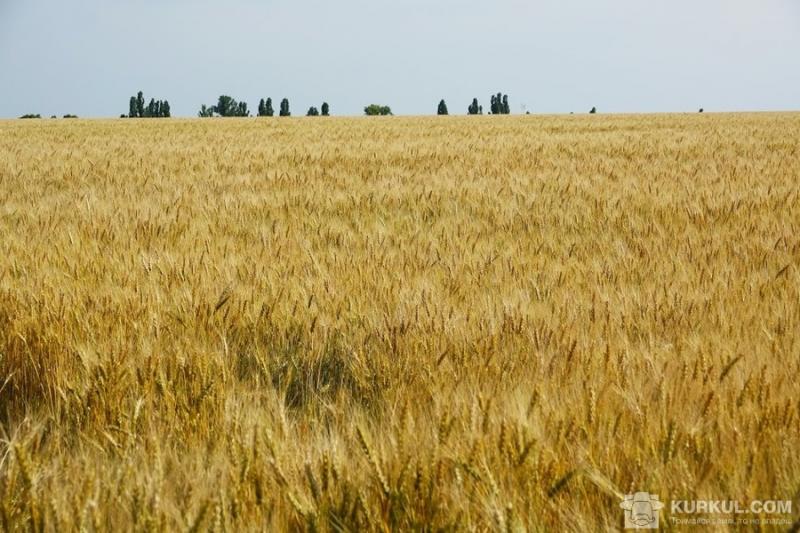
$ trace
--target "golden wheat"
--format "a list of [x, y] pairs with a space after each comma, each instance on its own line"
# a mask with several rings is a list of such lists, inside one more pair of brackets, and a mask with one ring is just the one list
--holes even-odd
[[800, 508], [800, 265], [800, 116], [792, 114], [642, 116], [0, 122], [0, 523], [4, 530], [250, 530], [371, 531], [404, 530], [621, 530], [620, 497], [637, 489], [678, 498], [793, 499]]

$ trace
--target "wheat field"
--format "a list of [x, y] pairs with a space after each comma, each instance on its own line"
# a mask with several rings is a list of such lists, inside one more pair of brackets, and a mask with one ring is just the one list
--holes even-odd
[[800, 513], [800, 114], [784, 114], [394, 118], [0, 121], [0, 530], [13, 531], [603, 531], [623, 529], [622, 496], [639, 490], [679, 499], [793, 499], [793, 522]]

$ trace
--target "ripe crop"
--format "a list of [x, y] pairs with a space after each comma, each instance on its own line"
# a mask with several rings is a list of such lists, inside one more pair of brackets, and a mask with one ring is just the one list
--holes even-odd
[[622, 495], [642, 491], [682, 499], [797, 499], [800, 462], [800, 122], [796, 114], [115, 121], [0, 122], [0, 530], [422, 530], [600, 530], [622, 527]]

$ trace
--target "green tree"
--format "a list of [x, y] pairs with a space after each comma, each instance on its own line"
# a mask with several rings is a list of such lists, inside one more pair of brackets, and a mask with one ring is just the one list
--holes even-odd
[[201, 107], [200, 111], [198, 112], [198, 116], [202, 118], [208, 118], [213, 117], [214, 113], [214, 109], [212, 105], [212, 107], [207, 107], [204, 103]]
[[504, 95], [501, 91], [491, 97], [491, 105], [490, 107], [492, 115], [505, 114], [510, 114], [510, 107], [508, 99], [508, 95]]
[[248, 106], [246, 102], [239, 102], [236, 108], [235, 112], [235, 116], [242, 117], [249, 117], [250, 113], [248, 109]]
[[483, 107], [479, 106], [478, 99], [474, 98], [472, 102], [468, 108], [468, 114], [471, 115], [475, 115], [482, 114], [482, 108]]
[[440, 115], [448, 115], [448, 111], [446, 103], [444, 99], [442, 99], [439, 104], [438, 107], [437, 114]]
[[142, 91], [139, 91], [137, 97], [136, 104], [137, 108], [137, 112], [136, 116], [141, 118], [145, 116], [145, 101], [144, 96]]
[[156, 116], [155, 111], [155, 100], [151, 99], [144, 111], [143, 116], [148, 118]]
[[281, 101], [279, 115], [282, 117], [287, 117], [291, 116], [289, 100], [285, 98]]
[[[170, 107], [168, 101], [151, 99], [147, 106], [144, 105], [145, 99], [142, 91], [139, 91], [137, 96], [132, 96], [129, 101], [129, 107], [128, 118], [169, 118], [171, 115]], [[126, 116], [121, 114], [121, 118]]]
[[227, 95], [220, 95], [217, 104], [213, 108], [213, 112], [222, 117], [227, 117], [234, 116], [236, 110], [239, 104], [231, 97]]
[[306, 116], [313, 117], [320, 116], [320, 112], [317, 108], [312, 106], [309, 109]]
[[322, 116], [326, 116], [326, 117], [330, 115], [330, 107], [328, 103], [324, 101], [321, 107], [321, 112]]
[[273, 117], [274, 115], [274, 110], [271, 98], [267, 98], [266, 102], [265, 103], [265, 116], [269, 117]]
[[596, 114], [597, 112], [597, 111], [596, 107], [592, 107], [592, 109], [588, 112], [591, 114]]
[[393, 114], [389, 106], [383, 106], [376, 104], [370, 104], [364, 108], [365, 115], [370, 116], [385, 116]]
[[262, 98], [259, 102], [257, 116], [260, 117], [266, 116], [266, 109], [265, 100]]

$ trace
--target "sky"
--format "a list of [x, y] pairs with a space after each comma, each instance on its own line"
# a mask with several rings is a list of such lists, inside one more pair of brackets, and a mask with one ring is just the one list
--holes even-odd
[[127, 113], [129, 97], [142, 89], [146, 98], [169, 99], [174, 116], [196, 116], [201, 104], [213, 104], [221, 93], [247, 102], [254, 111], [260, 98], [271, 97], [275, 103], [288, 96], [295, 116], [327, 100], [334, 115], [358, 115], [370, 102], [390, 106], [396, 114], [435, 114], [439, 100], [445, 99], [452, 114], [463, 114], [474, 96], [488, 109], [490, 95], [501, 91], [509, 95], [512, 112], [551, 113], [585, 112], [595, 105], [599, 112], [654, 112], [715, 111], [800, 110], [800, 0], [335, 0], [87, 0], [0, 0], [0, 117], [14, 117], [27, 113], [108, 117]]

